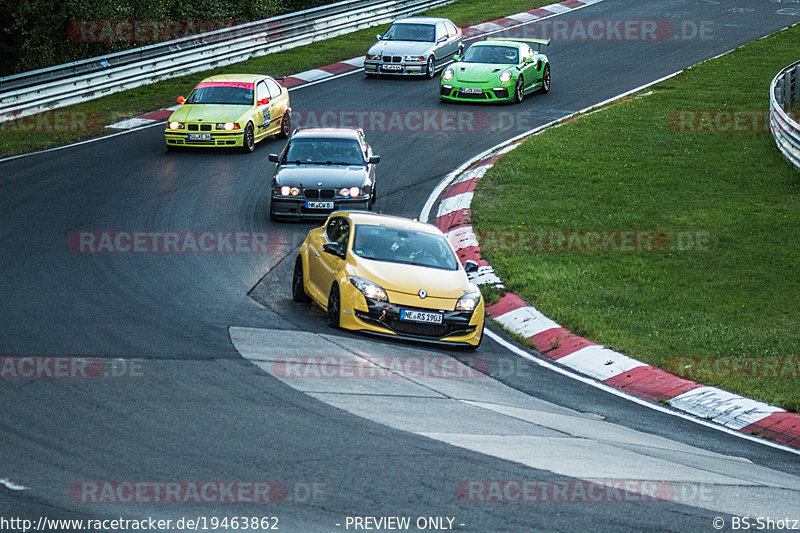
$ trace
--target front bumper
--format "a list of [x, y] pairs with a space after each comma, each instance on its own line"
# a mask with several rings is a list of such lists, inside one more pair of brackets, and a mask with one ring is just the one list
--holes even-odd
[[426, 62], [413, 62], [409, 61], [395, 62], [387, 62], [376, 60], [364, 60], [364, 71], [368, 74], [395, 75], [426, 76]]
[[442, 324], [433, 324], [400, 319], [401, 310], [423, 311], [428, 312], [440, 310], [395, 304], [367, 299], [356, 288], [348, 288], [348, 292], [356, 291], [352, 294], [353, 301], [360, 302], [350, 308], [343, 305], [344, 313], [340, 322], [341, 327], [391, 337], [410, 340], [419, 340], [437, 343], [477, 346], [482, 335], [484, 310], [482, 302], [474, 311], [451, 311], [443, 310]]
[[333, 201], [333, 209], [327, 209], [307, 208], [305, 203], [310, 200], [300, 197], [273, 196], [271, 197], [270, 213], [273, 218], [283, 218], [288, 219], [319, 218], [323, 219], [328, 217], [333, 211], [349, 209], [369, 210], [371, 206], [370, 198], [334, 198], [326, 201]]
[[204, 140], [195, 140], [189, 138], [190, 134], [195, 134], [198, 132], [190, 132], [183, 130], [165, 130], [165, 141], [168, 146], [181, 147], [242, 147], [244, 136], [243, 131], [231, 132], [199, 132], [204, 134], [209, 135], [210, 139]]
[[[514, 99], [513, 89], [513, 85], [508, 86], [502, 85], [489, 86], [487, 85], [469, 85], [454, 83], [442, 83], [440, 86], [440, 99], [450, 101], [454, 101], [476, 103], [493, 103], [508, 102]], [[466, 93], [461, 90], [466, 88], [471, 89], [480, 89], [481, 93]]]

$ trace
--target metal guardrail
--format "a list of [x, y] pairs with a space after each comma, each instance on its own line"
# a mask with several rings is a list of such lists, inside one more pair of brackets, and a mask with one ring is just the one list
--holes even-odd
[[786, 110], [796, 100], [800, 101], [800, 60], [782, 70], [772, 81], [770, 87], [770, 129], [778, 147], [783, 154], [795, 167], [800, 168], [800, 125], [787, 114]]
[[0, 78], [0, 122], [92, 99], [166, 79], [220, 67], [359, 30], [452, 2], [454, 0], [345, 0], [345, 1], [151, 45]]

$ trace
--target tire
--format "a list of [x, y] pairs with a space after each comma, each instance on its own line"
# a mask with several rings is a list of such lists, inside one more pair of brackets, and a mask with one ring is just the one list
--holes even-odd
[[302, 303], [309, 303], [311, 300], [306, 293], [303, 284], [303, 273], [302, 260], [299, 256], [296, 260], [292, 281], [292, 296], [295, 301]]
[[435, 65], [434, 56], [430, 56], [428, 59], [426, 67], [426, 77], [429, 79], [433, 79], [433, 78], [435, 74]]
[[338, 286], [335, 282], [332, 286], [328, 299], [327, 308], [327, 316], [328, 324], [333, 328], [339, 328], [340, 326], [341, 305], [340, 294]]
[[544, 94], [548, 93], [550, 89], [550, 79], [551, 77], [549, 64], [545, 64], [542, 79], [542, 85], [538, 92]]
[[372, 193], [369, 205], [370, 205], [370, 209], [372, 209], [377, 199], [377, 190], [375, 186], [373, 184]]
[[460, 46], [459, 46], [458, 50], [456, 53], [459, 57], [463, 57], [464, 50], [464, 46], [462, 45]]
[[288, 138], [291, 130], [291, 119], [290, 112], [288, 111], [284, 113], [281, 122], [281, 127], [280, 131], [275, 135], [279, 139], [284, 139]]
[[524, 98], [524, 81], [521, 75], [517, 81], [516, 85], [515, 85], [513, 102], [517, 104], [521, 103]]
[[253, 124], [249, 122], [245, 128], [243, 136], [243, 144], [241, 149], [245, 153], [251, 153], [254, 151], [255, 147], [254, 128]]

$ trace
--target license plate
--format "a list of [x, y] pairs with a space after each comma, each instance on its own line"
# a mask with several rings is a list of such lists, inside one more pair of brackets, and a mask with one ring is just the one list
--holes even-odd
[[334, 201], [306, 201], [305, 206], [308, 209], [334, 209]]
[[211, 140], [211, 134], [188, 134], [188, 140], [207, 140], [205, 141]]
[[428, 323], [441, 324], [443, 317], [442, 313], [408, 310], [402, 309], [400, 313], [400, 319], [405, 320]]
[[385, 70], [394, 70], [398, 71], [402, 70], [402, 65], [389, 64], [387, 65], [382, 65], [382, 69]]
[[481, 88], [477, 88], [465, 87], [466, 88], [461, 88], [461, 92], [463, 93], [474, 94], [479, 94], [483, 93]]

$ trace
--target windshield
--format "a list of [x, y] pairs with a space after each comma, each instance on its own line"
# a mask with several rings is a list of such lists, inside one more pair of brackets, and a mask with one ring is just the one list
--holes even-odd
[[517, 47], [503, 46], [472, 46], [465, 53], [462, 61], [476, 63], [503, 64], [517, 64], [519, 56]]
[[216, 86], [197, 87], [186, 100], [186, 104], [217, 104], [240, 105], [253, 105], [254, 101], [253, 90], [239, 87]]
[[382, 226], [356, 225], [352, 252], [357, 256], [367, 259], [389, 262], [401, 263], [447, 270], [458, 270], [458, 262], [444, 236], [429, 233]]
[[434, 42], [435, 32], [435, 26], [428, 24], [410, 24], [404, 23], [402, 24], [393, 24], [383, 35], [382, 40], [414, 41], [423, 42]]
[[301, 164], [328, 164], [351, 165], [364, 165], [365, 161], [360, 145], [357, 140], [349, 139], [304, 138], [291, 140], [283, 162]]

